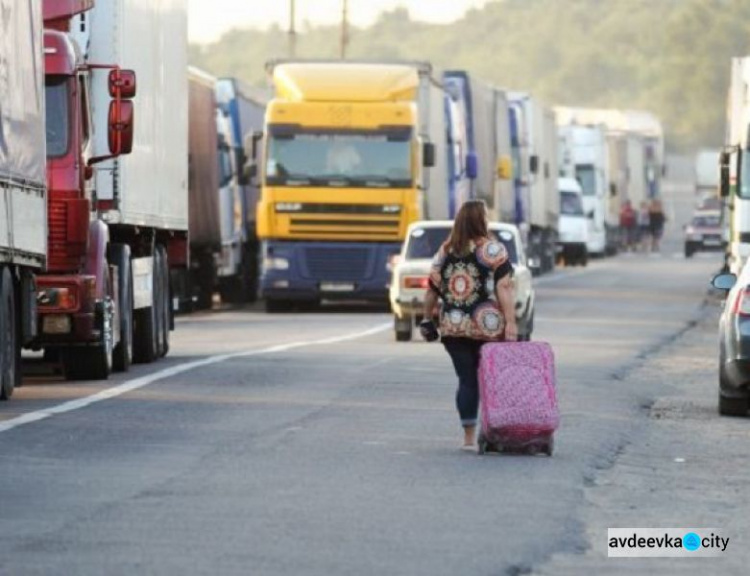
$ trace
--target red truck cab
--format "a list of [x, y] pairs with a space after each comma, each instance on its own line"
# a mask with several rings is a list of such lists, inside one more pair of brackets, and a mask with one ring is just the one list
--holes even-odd
[[[118, 303], [118, 266], [110, 263], [108, 226], [96, 216], [96, 193], [92, 185], [93, 165], [98, 161], [129, 153], [132, 146], [132, 98], [135, 93], [135, 74], [114, 66], [86, 63], [69, 32], [71, 18], [94, 7], [94, 0], [45, 0], [43, 7], [45, 24], [44, 45], [48, 205], [48, 257], [47, 272], [37, 278], [37, 301], [39, 313], [38, 340], [35, 347], [59, 353], [67, 376], [73, 378], [106, 378], [111, 371], [121, 345], [120, 314]], [[112, 99], [109, 116], [109, 155], [93, 157], [92, 126], [89, 94], [91, 77], [98, 69], [109, 69], [109, 86]], [[131, 358], [116, 359], [115, 364], [129, 364]]]

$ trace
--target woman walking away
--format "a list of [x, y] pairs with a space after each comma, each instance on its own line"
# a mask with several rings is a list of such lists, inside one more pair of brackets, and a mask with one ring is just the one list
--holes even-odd
[[653, 199], [649, 209], [649, 224], [652, 243], [651, 248], [653, 252], [658, 252], [660, 249], [660, 241], [663, 234], [666, 219], [660, 199]]
[[421, 335], [428, 341], [438, 339], [439, 333], [431, 318], [440, 298], [443, 302], [439, 322], [442, 342], [453, 363], [458, 380], [456, 404], [464, 432], [463, 449], [474, 450], [479, 401], [478, 372], [481, 346], [488, 341], [517, 340], [517, 330], [512, 279], [513, 269], [504, 246], [489, 236], [486, 208], [483, 201], [469, 201], [462, 206], [457, 215], [450, 236], [437, 252], [433, 261], [424, 306], [424, 320], [420, 326]]
[[638, 236], [639, 248], [645, 252], [649, 251], [650, 235], [650, 216], [648, 203], [644, 201], [645, 202], [641, 202], [638, 214]]

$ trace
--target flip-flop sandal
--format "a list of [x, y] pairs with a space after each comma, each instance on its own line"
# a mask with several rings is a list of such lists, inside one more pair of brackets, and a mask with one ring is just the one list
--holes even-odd
[[472, 452], [476, 452], [477, 450], [476, 446], [472, 444], [470, 445], [462, 445], [460, 449], [463, 451]]

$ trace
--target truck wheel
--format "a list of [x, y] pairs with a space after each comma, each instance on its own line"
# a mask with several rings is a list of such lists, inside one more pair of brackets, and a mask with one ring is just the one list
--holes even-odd
[[159, 356], [163, 357], [167, 355], [170, 347], [170, 308], [171, 304], [170, 277], [170, 273], [168, 261], [168, 255], [166, 249], [162, 244], [157, 247], [157, 253], [160, 257], [161, 292], [159, 301], [161, 302], [159, 334]]
[[126, 371], [130, 368], [133, 358], [133, 283], [130, 256], [130, 246], [123, 244], [111, 244], [109, 258], [111, 264], [117, 267], [118, 273], [119, 317], [119, 343], [114, 347], [113, 360], [113, 368], [117, 371]]
[[157, 298], [157, 277], [158, 273], [157, 260], [155, 255], [152, 277], [152, 306], [134, 311], [134, 362], [139, 363], [152, 363], [157, 357], [157, 312], [156, 308]]
[[8, 400], [12, 395], [16, 382], [18, 368], [17, 331], [15, 299], [13, 280], [11, 275], [6, 267], [0, 273], [0, 400]]
[[69, 348], [63, 350], [62, 358], [65, 377], [68, 380], [106, 380], [111, 373], [113, 365], [113, 336], [115, 328], [113, 324], [114, 318], [113, 309], [114, 303], [109, 295], [106, 300], [97, 304], [96, 314], [98, 327], [101, 331], [102, 339], [100, 343], [93, 346]]
[[588, 265], [589, 257], [587, 249], [586, 250], [585, 247], [580, 256], [579, 263], [582, 267], [586, 267]]

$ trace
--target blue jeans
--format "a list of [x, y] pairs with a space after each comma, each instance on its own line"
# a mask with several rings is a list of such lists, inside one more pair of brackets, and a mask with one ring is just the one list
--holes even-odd
[[452, 360], [458, 380], [458, 387], [456, 395], [456, 406], [463, 426], [475, 426], [477, 422], [479, 402], [479, 396], [478, 373], [481, 347], [485, 342], [466, 338], [446, 337], [441, 341]]

